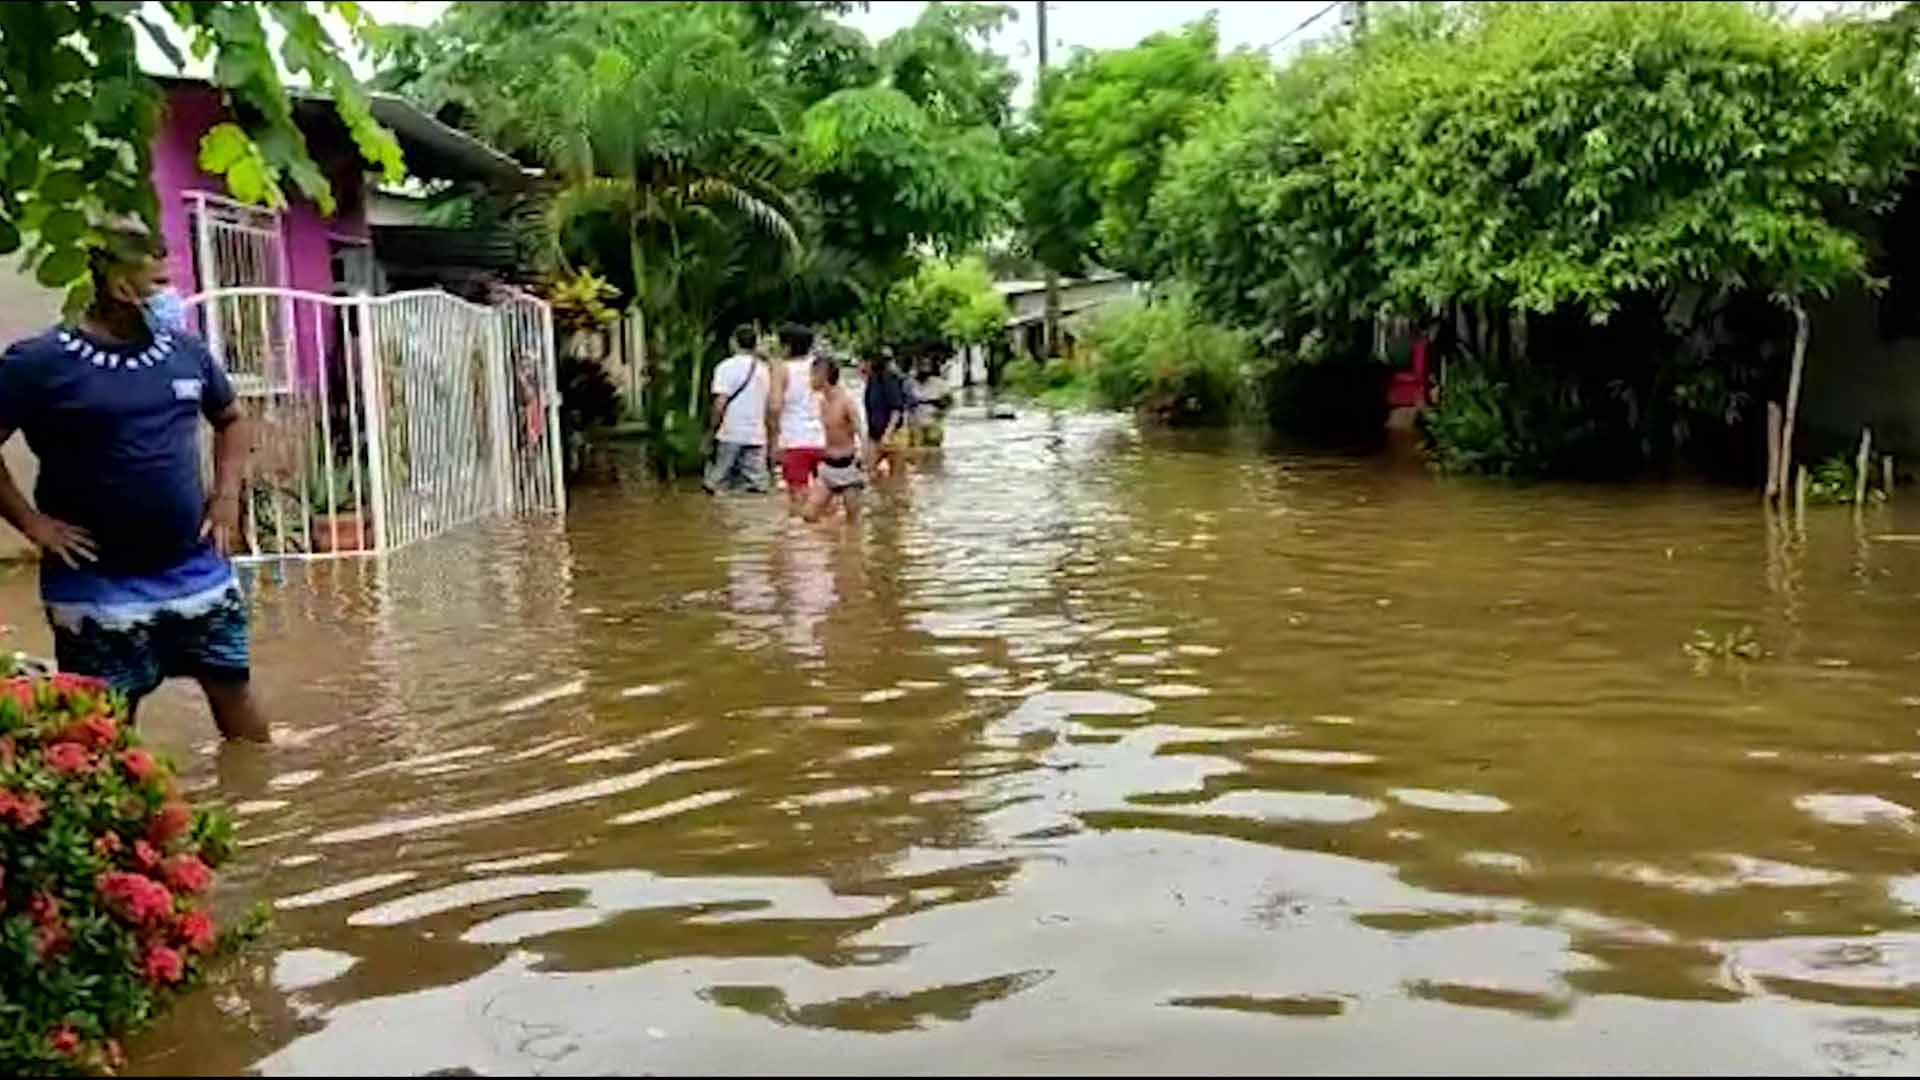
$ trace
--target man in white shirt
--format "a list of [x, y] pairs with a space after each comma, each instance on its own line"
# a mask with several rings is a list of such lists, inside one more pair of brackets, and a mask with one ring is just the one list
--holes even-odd
[[757, 353], [758, 334], [751, 326], [740, 326], [731, 337], [735, 353], [716, 367], [709, 390], [713, 395], [713, 451], [704, 476], [703, 486], [710, 495], [727, 488], [765, 494], [771, 487], [767, 446], [773, 429], [768, 410], [770, 372]]

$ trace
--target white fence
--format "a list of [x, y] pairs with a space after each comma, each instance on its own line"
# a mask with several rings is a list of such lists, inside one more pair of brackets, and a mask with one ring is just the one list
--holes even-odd
[[[488, 516], [565, 512], [551, 312], [542, 301], [514, 292], [494, 306], [478, 306], [437, 290], [345, 298], [264, 286], [214, 289], [188, 300], [190, 328], [204, 333], [259, 429], [243, 499], [242, 559], [308, 557], [388, 551]], [[234, 334], [228, 328], [275, 325], [276, 334]]]

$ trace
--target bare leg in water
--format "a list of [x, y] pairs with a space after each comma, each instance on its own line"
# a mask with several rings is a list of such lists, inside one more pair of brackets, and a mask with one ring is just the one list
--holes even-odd
[[207, 700], [217, 727], [224, 738], [267, 744], [271, 739], [269, 725], [260, 711], [249, 682], [243, 680], [210, 678], [203, 676], [198, 681]]

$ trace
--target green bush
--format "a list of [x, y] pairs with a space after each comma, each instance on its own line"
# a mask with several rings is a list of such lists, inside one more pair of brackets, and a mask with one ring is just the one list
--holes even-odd
[[1644, 464], [1625, 400], [1615, 392], [1596, 390], [1562, 372], [1526, 364], [1509, 365], [1503, 371], [1464, 351], [1451, 362], [1438, 401], [1420, 414], [1420, 425], [1432, 462], [1444, 472], [1492, 474], [1520, 478], [1551, 476], [1591, 479], [1623, 476]]
[[1035, 360], [1027, 357], [1020, 357], [1007, 363], [1001, 371], [1000, 388], [1010, 394], [1023, 397], [1037, 397], [1046, 387], [1041, 364]]
[[1080, 320], [1078, 328], [1096, 399], [1106, 407], [1135, 409], [1169, 424], [1220, 423], [1248, 399], [1254, 362], [1250, 340], [1245, 334], [1207, 320], [1189, 292], [1179, 290], [1147, 302], [1128, 300], [1104, 305]]

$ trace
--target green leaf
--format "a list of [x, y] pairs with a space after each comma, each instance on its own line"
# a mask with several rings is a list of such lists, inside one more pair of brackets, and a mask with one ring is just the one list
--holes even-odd
[[86, 273], [87, 261], [85, 252], [77, 247], [58, 248], [41, 262], [36, 271], [36, 279], [41, 285], [51, 288], [64, 288]]
[[277, 202], [277, 187], [272, 181], [262, 160], [253, 155], [234, 162], [224, 174], [230, 192], [234, 198], [242, 202], [258, 204], [271, 204]]
[[42, 238], [49, 244], [57, 248], [75, 243], [88, 231], [87, 217], [80, 211], [68, 207], [51, 211], [41, 222], [38, 230]]
[[5, 178], [10, 189], [16, 192], [28, 191], [35, 187], [40, 173], [40, 157], [38, 148], [23, 146], [18, 148], [12, 153], [7, 162]]
[[202, 170], [212, 174], [224, 174], [242, 160], [254, 154], [252, 142], [244, 130], [234, 123], [221, 123], [208, 130], [202, 137], [199, 145], [198, 164]]
[[80, 169], [61, 169], [50, 173], [41, 180], [36, 189], [37, 197], [49, 202], [66, 203], [79, 199], [85, 192], [87, 183], [85, 174]]
[[0, 255], [9, 255], [16, 251], [20, 246], [22, 239], [20, 232], [12, 222], [0, 216]]

